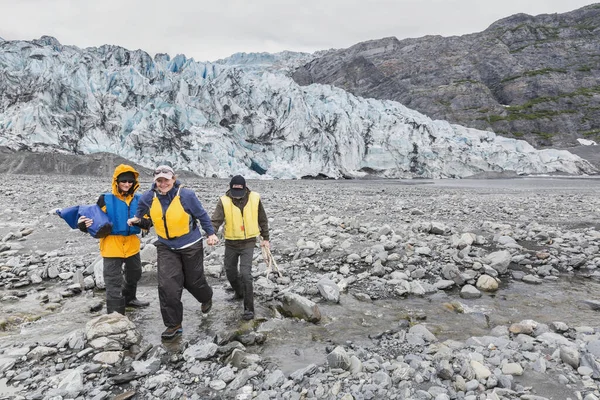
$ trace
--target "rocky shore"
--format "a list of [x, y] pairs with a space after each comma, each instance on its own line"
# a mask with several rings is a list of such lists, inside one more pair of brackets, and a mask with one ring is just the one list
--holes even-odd
[[[273, 254], [282, 275], [273, 270], [267, 277], [266, 266], [257, 248], [254, 263], [257, 318], [249, 323], [241, 320], [241, 304], [233, 300], [221, 271], [223, 245], [206, 249], [205, 268], [215, 292], [215, 307], [204, 317], [191, 297], [185, 297], [184, 336], [174, 343], [160, 342], [161, 323], [154, 279], [155, 263], [154, 234], [143, 238], [144, 285], [139, 292], [153, 303], [147, 310], [127, 310], [126, 316], [105, 314], [101, 265], [95, 239], [73, 230], [51, 212], [58, 207], [92, 203], [107, 187], [105, 178], [4, 175], [5, 182], [15, 182], [0, 194], [0, 398], [29, 399], [434, 399], [529, 399], [600, 399], [600, 363], [600, 278], [600, 224], [595, 219], [600, 206], [600, 179], [524, 179], [489, 181], [400, 182], [396, 181], [250, 181], [248, 186], [261, 193], [271, 223]], [[184, 180], [196, 191], [209, 213], [228, 184], [225, 180]], [[569, 288], [570, 297], [556, 287]]]

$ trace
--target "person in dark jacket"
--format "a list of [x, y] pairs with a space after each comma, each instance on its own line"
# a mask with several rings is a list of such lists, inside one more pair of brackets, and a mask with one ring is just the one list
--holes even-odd
[[183, 305], [181, 299], [183, 288], [187, 289], [201, 304], [201, 312], [208, 313], [211, 309], [213, 292], [205, 277], [203, 260], [204, 256], [202, 237], [197, 221], [208, 235], [207, 244], [212, 245], [218, 242], [209, 217], [193, 190], [185, 188], [177, 179], [171, 166], [161, 165], [154, 172], [154, 183], [151, 189], [141, 196], [135, 216], [127, 221], [130, 226], [143, 221], [144, 217], [149, 215], [158, 237], [156, 244], [157, 251], [158, 289], [161, 313], [166, 329], [160, 336], [164, 339], [172, 339], [182, 334]]
[[215, 233], [223, 223], [224, 225], [225, 248], [224, 263], [227, 278], [231, 285], [237, 298], [243, 299], [244, 305], [243, 319], [250, 320], [254, 318], [254, 302], [252, 272], [252, 259], [257, 237], [261, 237], [260, 245], [268, 248], [270, 247], [268, 221], [267, 216], [258, 193], [247, 188], [245, 178], [238, 174], [230, 180], [230, 189], [219, 200], [211, 218]]
[[[106, 299], [107, 313], [117, 312], [124, 315], [126, 306], [137, 307], [149, 306], [149, 302], [136, 299], [137, 283], [141, 277], [142, 271], [140, 253], [140, 240], [137, 235], [140, 231], [140, 227], [130, 227], [127, 223], [128, 218], [133, 216], [137, 208], [139, 196], [136, 192], [139, 187], [137, 171], [129, 165], [121, 164], [114, 170], [112, 182], [112, 189], [110, 193], [101, 194], [98, 199], [97, 204], [108, 216], [112, 224], [111, 234], [99, 240], [100, 252], [103, 258], [103, 273], [106, 289]], [[78, 228], [85, 233], [92, 224], [93, 220], [84, 215], [78, 219]], [[143, 227], [149, 228], [149, 220], [142, 223]]]

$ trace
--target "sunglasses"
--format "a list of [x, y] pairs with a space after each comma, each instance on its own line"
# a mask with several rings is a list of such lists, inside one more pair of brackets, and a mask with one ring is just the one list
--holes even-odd
[[119, 183], [127, 183], [132, 184], [136, 181], [132, 180], [120, 180]]
[[154, 171], [154, 176], [159, 175], [157, 174], [165, 173], [173, 175], [173, 171], [168, 169], [158, 169]]

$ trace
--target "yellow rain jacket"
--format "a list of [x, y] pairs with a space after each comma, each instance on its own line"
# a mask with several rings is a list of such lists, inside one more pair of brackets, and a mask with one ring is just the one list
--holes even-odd
[[[134, 197], [134, 193], [139, 189], [139, 180], [138, 182], [139, 173], [132, 167], [125, 164], [118, 165], [113, 173], [112, 188], [112, 193], [117, 199], [124, 201], [129, 207]], [[100, 252], [103, 257], [108, 257], [127, 258], [136, 254], [140, 251], [140, 240], [138, 236], [134, 234], [125, 236], [121, 235], [111, 235], [102, 238], [99, 242]], [[117, 177], [124, 172], [133, 172], [136, 181], [133, 186], [131, 191], [125, 196], [120, 193], [118, 189]], [[106, 205], [104, 199], [104, 195], [101, 195], [98, 204], [106, 213]], [[137, 210], [132, 210], [132, 216], [134, 212]]]

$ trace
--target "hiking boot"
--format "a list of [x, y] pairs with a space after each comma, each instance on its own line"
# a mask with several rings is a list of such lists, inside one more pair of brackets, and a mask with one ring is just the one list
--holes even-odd
[[242, 320], [248, 320], [246, 321], [254, 319], [254, 312], [249, 310], [245, 310], [242, 316]]
[[212, 299], [207, 302], [203, 303], [202, 302], [201, 308], [201, 312], [205, 314], [209, 312], [211, 310], [212, 306]]
[[161, 334], [161, 338], [165, 340], [169, 340], [181, 335], [183, 330], [181, 325], [178, 325], [173, 327], [169, 327]]
[[136, 308], [140, 308], [149, 306], [150, 303], [147, 301], [143, 301], [136, 298], [133, 299], [126, 303], [127, 306]]

